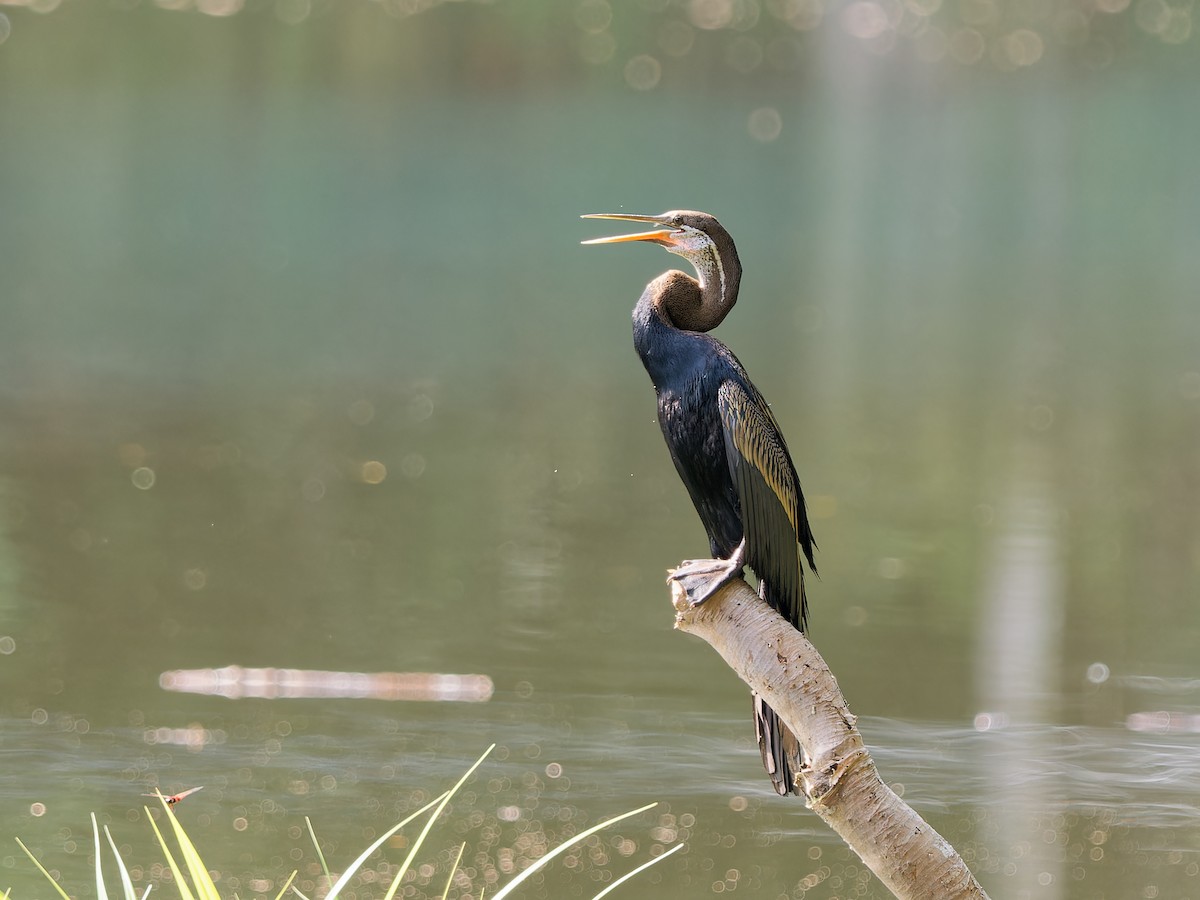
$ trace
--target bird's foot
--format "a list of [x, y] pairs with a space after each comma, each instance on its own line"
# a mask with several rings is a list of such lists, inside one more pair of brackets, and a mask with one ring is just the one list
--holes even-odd
[[686, 560], [678, 567], [670, 571], [667, 581], [679, 586], [690, 606], [694, 608], [700, 605], [712, 596], [729, 581], [741, 575], [745, 562], [745, 544], [744, 539], [729, 559], [708, 559]]

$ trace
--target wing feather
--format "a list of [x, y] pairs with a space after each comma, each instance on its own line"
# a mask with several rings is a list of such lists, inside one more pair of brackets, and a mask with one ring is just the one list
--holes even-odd
[[[746, 559], [759, 579], [760, 596], [800, 629], [806, 630], [807, 606], [804, 588], [802, 554], [812, 566], [813, 543], [799, 482], [780, 430], [766, 402], [747, 380], [743, 383], [731, 379], [724, 382], [718, 392], [718, 402], [724, 434], [727, 461], [738, 498], [746, 544]], [[765, 767], [778, 794], [803, 793], [794, 780], [803, 766], [803, 754], [797, 739], [769, 706], [755, 694], [754, 713], [757, 740]]]
[[747, 561], [760, 579], [764, 599], [803, 631], [806, 627], [807, 610], [802, 569], [802, 554], [812, 562], [812, 543], [797, 475], [778, 426], [768, 406], [758, 392], [733, 380], [727, 380], [718, 391], [718, 401], [724, 432], [727, 461], [739, 500], [746, 543]]

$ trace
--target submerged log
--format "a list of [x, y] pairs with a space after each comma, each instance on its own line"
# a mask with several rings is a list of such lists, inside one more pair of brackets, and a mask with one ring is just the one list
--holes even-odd
[[706, 640], [746, 684], [761, 696], [795, 734], [805, 752], [806, 764], [796, 778], [810, 808], [838, 833], [887, 888], [900, 900], [986, 900], [987, 896], [955, 849], [882, 781], [831, 671], [808, 639], [770, 607], [741, 578], [730, 581], [699, 606], [692, 607], [683, 585], [669, 576], [676, 613], [675, 628]]

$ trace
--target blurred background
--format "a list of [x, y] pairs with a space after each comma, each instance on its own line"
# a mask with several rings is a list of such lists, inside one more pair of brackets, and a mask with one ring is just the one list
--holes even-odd
[[[780, 419], [810, 503], [822, 577], [810, 585], [812, 636], [837, 675], [884, 777], [962, 851], [994, 898], [1200, 898], [1200, 252], [1200, 106], [1191, 0], [497, 0], [493, 3], [341, 0], [38, 1], [0, 4], [0, 882], [26, 899], [49, 891], [12, 839], [20, 835], [75, 895], [89, 895], [89, 810], [110, 826], [142, 886], [162, 875], [140, 793], [206, 786], [177, 808], [229, 896], [273, 896], [293, 867], [310, 897], [325, 889], [302, 820], [309, 815], [336, 870], [404, 814], [451, 784], [492, 740], [500, 745], [446, 819], [403, 897], [439, 896], [458, 842], [468, 846], [451, 898], [489, 896], [531, 857], [600, 819], [657, 799], [660, 806], [601, 835], [532, 882], [523, 897], [583, 897], [682, 839], [688, 847], [623, 890], [625, 896], [690, 897], [733, 891], [765, 898], [886, 897], [852, 854], [800, 801], [775, 797], [757, 759], [747, 692], [707, 645], [674, 632], [663, 572], [707, 543], [657, 432], [652, 388], [631, 347], [628, 314], [647, 280], [680, 261], [651, 246], [579, 247], [615, 224], [579, 221], [580, 213], [703, 208], [730, 228], [746, 268], [739, 305], [718, 333], [741, 358]], [[494, 689], [487, 703], [212, 696], [163, 690], [162, 673], [229, 666], [486, 675]], [[354, 886], [357, 897], [382, 896], [404, 849], [393, 845]]]

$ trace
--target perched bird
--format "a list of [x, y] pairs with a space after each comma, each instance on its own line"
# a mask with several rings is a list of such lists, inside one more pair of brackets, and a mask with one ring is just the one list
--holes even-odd
[[[680, 210], [656, 216], [609, 214], [584, 216], [653, 224], [654, 230], [586, 241], [592, 245], [636, 241], [654, 243], [690, 261], [697, 277], [675, 270], [666, 271], [648, 284], [633, 311], [634, 345], [654, 385], [658, 401], [658, 418], [670, 454], [708, 535], [714, 562], [696, 561], [676, 572], [698, 578], [703, 587], [691, 597], [698, 604], [749, 564], [758, 578], [760, 596], [801, 631], [806, 630], [807, 613], [802, 554], [815, 574], [813, 539], [797, 474], [776, 420], [741, 364], [725, 344], [706, 333], [720, 324], [737, 300], [742, 268], [731, 236], [713, 216], [701, 212]], [[797, 740], [757, 694], [754, 698], [756, 734], [765, 767], [778, 794], [801, 793], [794, 780], [803, 759]]]

